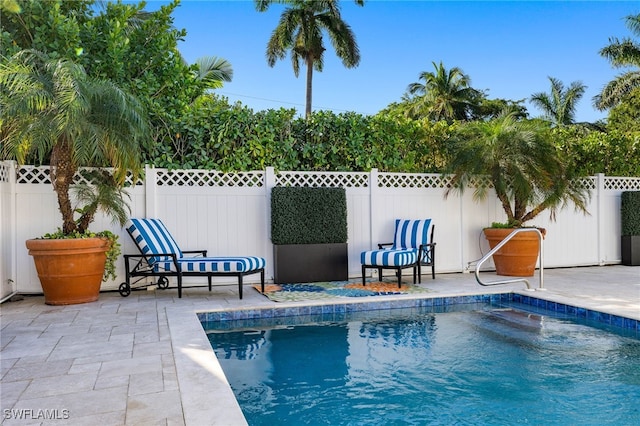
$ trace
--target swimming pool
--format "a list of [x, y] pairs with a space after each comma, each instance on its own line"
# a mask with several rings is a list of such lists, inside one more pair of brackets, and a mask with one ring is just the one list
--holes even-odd
[[211, 330], [212, 323], [207, 323], [208, 336], [249, 424], [509, 424], [520, 423], [543, 424], [640, 424], [640, 341], [635, 332], [614, 333], [605, 326], [591, 327], [564, 314], [554, 314], [529, 306], [499, 303], [468, 304], [360, 312], [346, 312], [318, 315], [217, 322], [218, 330]]

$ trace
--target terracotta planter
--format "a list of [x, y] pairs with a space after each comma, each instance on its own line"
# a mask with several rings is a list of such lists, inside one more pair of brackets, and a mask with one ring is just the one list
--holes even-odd
[[29, 250], [29, 254], [33, 257], [45, 298], [45, 303], [51, 305], [65, 305], [92, 302], [98, 299], [106, 261], [106, 252], [109, 247], [109, 240], [101, 238], [88, 238], [84, 239], [35, 239], [26, 241], [26, 245]]
[[[493, 256], [494, 263], [496, 267], [496, 273], [499, 275], [525, 277], [533, 276], [537, 265], [539, 249], [539, 238], [536, 232], [522, 232], [517, 234], [498, 251]], [[501, 241], [513, 231], [513, 229], [505, 228], [484, 228], [485, 236], [489, 243], [491, 249], [498, 245]], [[540, 229], [543, 235], [545, 235], [545, 229]]]

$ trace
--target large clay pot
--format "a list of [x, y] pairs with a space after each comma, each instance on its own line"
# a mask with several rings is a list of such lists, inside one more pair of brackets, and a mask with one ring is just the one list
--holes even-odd
[[[519, 232], [499, 250], [493, 256], [494, 263], [497, 275], [525, 277], [529, 277], [534, 275], [535, 270], [538, 259], [540, 241], [537, 232]], [[514, 230], [509, 228], [485, 228], [484, 231], [485, 236], [489, 243], [491, 250], [496, 246]], [[545, 229], [540, 229], [543, 235], [545, 235]]]
[[92, 302], [98, 299], [106, 261], [106, 253], [109, 248], [109, 240], [101, 238], [81, 238], [77, 239], [34, 239], [26, 241], [26, 245], [29, 250], [29, 254], [33, 257], [45, 298], [45, 303], [51, 305], [65, 305]]

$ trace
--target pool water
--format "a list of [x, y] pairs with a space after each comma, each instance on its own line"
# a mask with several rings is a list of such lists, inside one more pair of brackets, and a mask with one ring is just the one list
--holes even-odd
[[640, 425], [640, 339], [589, 326], [564, 318], [504, 306], [484, 305], [463, 305], [454, 312], [436, 312], [420, 308], [374, 311], [302, 324], [282, 324], [283, 320], [243, 322], [240, 329], [207, 330], [210, 342], [250, 425], [448, 425], [455, 424], [500, 425], [527, 424]]

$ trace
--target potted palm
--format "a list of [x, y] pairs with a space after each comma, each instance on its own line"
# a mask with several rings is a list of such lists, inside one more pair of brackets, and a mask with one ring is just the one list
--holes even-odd
[[[485, 199], [491, 186], [499, 200], [506, 215], [506, 223], [495, 223], [484, 231], [492, 249], [516, 228], [523, 227], [545, 210], [549, 210], [551, 219], [555, 220], [557, 210], [570, 203], [575, 205], [576, 209], [587, 214], [586, 206], [591, 192], [584, 186], [573, 184], [577, 176], [567, 165], [561, 153], [552, 142], [548, 125], [538, 120], [518, 120], [513, 113], [506, 112], [489, 121], [479, 121], [463, 124], [452, 138], [452, 156], [447, 172], [452, 175], [452, 186], [446, 191], [445, 197], [452, 191], [461, 191], [474, 182], [474, 178], [481, 175], [487, 176], [491, 185], [476, 184], [473, 195], [476, 200]], [[499, 275], [533, 276], [539, 249], [538, 235], [524, 232], [517, 235], [493, 256], [496, 269]], [[520, 256], [513, 256], [513, 251], [519, 251], [518, 244], [521, 239], [528, 248], [527, 253], [523, 253], [521, 265], [510, 265], [511, 261], [518, 262]]]
[[[62, 218], [62, 226], [55, 232], [27, 241], [27, 247], [34, 259], [47, 304], [57, 305], [83, 303], [97, 300], [102, 279], [114, 274], [114, 263], [119, 249], [115, 235], [107, 232], [90, 232], [89, 227], [98, 211], [102, 211], [116, 221], [123, 224], [127, 217], [127, 202], [122, 188], [127, 171], [137, 173], [140, 169], [140, 143], [147, 134], [147, 126], [142, 107], [135, 99], [108, 81], [97, 80], [89, 77], [81, 66], [67, 59], [51, 59], [41, 52], [25, 49], [3, 62], [0, 68], [0, 135], [3, 158], [15, 158], [20, 164], [31, 158], [50, 163], [50, 176]], [[74, 185], [77, 171], [84, 166], [110, 166], [114, 172], [100, 172], [85, 176], [86, 184]], [[81, 205], [73, 207], [72, 188], [76, 190], [75, 198]], [[78, 271], [83, 267], [93, 267], [90, 271]]]

